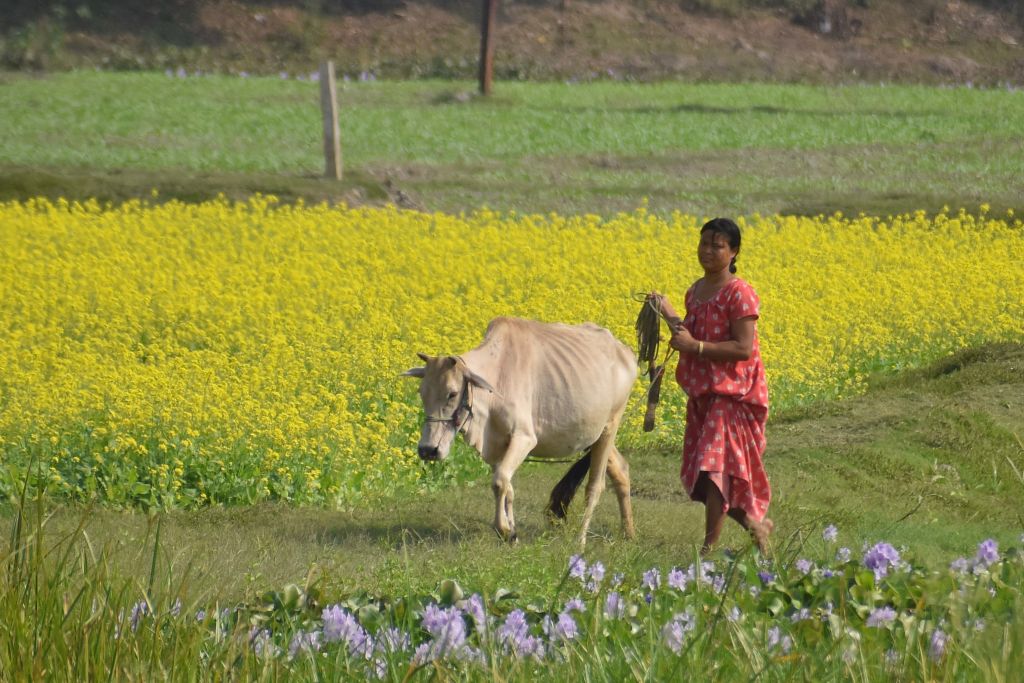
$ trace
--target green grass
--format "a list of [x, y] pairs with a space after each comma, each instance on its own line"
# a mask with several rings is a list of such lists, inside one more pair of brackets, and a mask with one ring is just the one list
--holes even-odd
[[[1024, 448], [1021, 444], [1024, 345], [1003, 344], [966, 351], [922, 369], [879, 377], [865, 396], [810, 405], [772, 416], [766, 460], [775, 495], [771, 512], [778, 528], [770, 563], [756, 565], [748, 555], [749, 544], [733, 524], [713, 560], [736, 581], [757, 585], [756, 571], [766, 569], [780, 577], [755, 596], [744, 588], [727, 589], [725, 599], [705, 589], [682, 601], [668, 590], [639, 612], [634, 625], [597, 620], [605, 594], [589, 600], [581, 641], [566, 650], [566, 660], [538, 669], [529, 661], [505, 661], [494, 643], [486, 653], [502, 680], [611, 680], [672, 677], [682, 668], [702, 677], [835, 680], [1006, 680], [1024, 647], [1024, 629], [1006, 616], [1021, 608], [1020, 546]], [[45, 500], [16, 502], [0, 517], [0, 665], [16, 679], [82, 680], [111, 670], [120, 678], [308, 680], [360, 676], [361, 662], [339, 650], [315, 659], [263, 658], [249, 644], [253, 624], [269, 627], [281, 648], [327, 605], [342, 603], [366, 624], [395, 623], [419, 639], [420, 607], [443, 598], [438, 585], [446, 578], [487, 599], [499, 622], [515, 606], [535, 620], [582, 590], [566, 573], [581, 504], [564, 527], [550, 528], [541, 513], [547, 492], [564, 467], [526, 463], [515, 478], [520, 544], [507, 546], [490, 531], [491, 495], [485, 477], [468, 487], [344, 512], [276, 506], [146, 514], [49, 505]], [[638, 540], [625, 542], [618, 534], [614, 495], [605, 493], [585, 556], [627, 576], [623, 592], [642, 602], [640, 575], [650, 568], [686, 567], [695, 559], [703, 508], [684, 499], [678, 481], [678, 443], [626, 453], [632, 465]], [[876, 585], [860, 567], [863, 548], [880, 541], [891, 542], [920, 571]], [[944, 568], [957, 556], [973, 557], [980, 540], [995, 538], [1007, 561], [991, 579], [952, 578]], [[683, 609], [694, 610], [700, 625], [679, 660], [661, 645], [661, 626]], [[853, 549], [841, 579], [803, 579], [793, 564], [801, 557], [827, 567], [839, 545]], [[417, 679], [457, 677], [481, 680], [495, 674], [450, 662], [418, 671]], [[905, 616], [888, 630], [863, 625], [870, 608], [893, 603]], [[940, 662], [928, 657], [929, 638], [936, 627], [951, 635], [948, 653]], [[792, 657], [764, 645], [774, 625], [797, 641]], [[824, 543], [820, 532], [830, 522], [840, 527], [838, 545]], [[735, 601], [746, 617], [733, 624], [721, 612]], [[801, 604], [813, 608], [815, 617], [802, 623], [790, 617]], [[387, 680], [404, 679], [408, 668], [399, 661]], [[140, 600], [152, 612], [132, 626]], [[832, 602], [840, 622], [818, 618]], [[861, 634], [858, 641], [834, 635], [848, 627]], [[836, 603], [836, 586], [853, 603]], [[977, 618], [988, 624], [982, 633], [972, 626]], [[211, 616], [227, 606], [222, 622]]]
[[[1018, 398], [1024, 391], [1019, 369], [1024, 363], [1024, 346], [1004, 345], [961, 354], [924, 370], [886, 379], [862, 397], [804, 407], [774, 415], [769, 423], [766, 465], [775, 491], [771, 514], [778, 526], [777, 549], [786, 556], [832, 522], [841, 528], [841, 541], [858, 552], [862, 543], [883, 540], [910, 547], [921, 561], [943, 565], [958, 555], [969, 554], [979, 541], [993, 536], [1005, 545], [1016, 540], [1024, 528], [1018, 505], [1024, 482], [1013, 470], [1024, 472], [1024, 418]], [[337, 511], [274, 505], [152, 514], [58, 506], [49, 524], [57, 536], [85, 521], [94, 546], [109, 546], [112, 565], [127, 576], [144, 576], [150, 561], [148, 547], [159, 519], [168, 567], [189, 568], [195, 579], [187, 597], [228, 600], [247, 599], [266, 588], [298, 580], [315, 563], [335, 593], [363, 590], [388, 594], [430, 590], [446, 575], [482, 588], [509, 586], [542, 595], [552, 590], [573, 547], [573, 518], [566, 529], [549, 527], [542, 513], [549, 491], [568, 465], [525, 464], [515, 476], [517, 519], [522, 542], [513, 548], [501, 544], [490, 528], [494, 508], [486, 474], [464, 489], [448, 489], [371, 507]], [[614, 495], [607, 491], [598, 510], [588, 554], [626, 571], [689, 562], [702, 535], [703, 507], [686, 500], [678, 480], [679, 443], [669, 442], [629, 452], [639, 541], [621, 540]], [[725, 548], [741, 549], [747, 541], [734, 524], [724, 534]], [[579, 515], [582, 505], [577, 500], [570, 512]], [[475, 458], [459, 448], [459, 458]]]
[[[1020, 92], [899, 86], [828, 87], [750, 84], [502, 83], [491, 99], [454, 97], [473, 88], [472, 84], [433, 81], [350, 83], [339, 88], [345, 164], [356, 174], [333, 195], [314, 180], [322, 168], [318, 92], [314, 83], [266, 78], [212, 77], [179, 79], [161, 75], [74, 72], [39, 78], [8, 75], [0, 83], [4, 142], [0, 149], [0, 197], [24, 197], [33, 194], [33, 172], [50, 174], [35, 180], [37, 192], [118, 199], [160, 186], [165, 196], [214, 194], [221, 185], [227, 193], [245, 193], [244, 174], [253, 174], [252, 189], [273, 188], [272, 174], [285, 198], [341, 199], [356, 187], [371, 201], [380, 197], [382, 182], [401, 188], [424, 208], [456, 211], [484, 205], [499, 209], [605, 213], [633, 209], [646, 197], [654, 210], [696, 212], [880, 213], [990, 204], [996, 209], [1020, 207], [1019, 179], [1024, 172], [1024, 116]], [[96, 172], [115, 187], [106, 193], [87, 177]]]

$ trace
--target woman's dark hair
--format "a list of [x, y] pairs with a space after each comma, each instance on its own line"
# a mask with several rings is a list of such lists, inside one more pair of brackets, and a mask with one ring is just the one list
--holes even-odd
[[[738, 256], [741, 244], [741, 234], [740, 229], [736, 223], [730, 219], [726, 218], [714, 218], [703, 225], [701, 229], [701, 234], [708, 231], [720, 234], [725, 238], [732, 249], [736, 250]], [[735, 257], [733, 257], [729, 267], [731, 273], [736, 273]]]

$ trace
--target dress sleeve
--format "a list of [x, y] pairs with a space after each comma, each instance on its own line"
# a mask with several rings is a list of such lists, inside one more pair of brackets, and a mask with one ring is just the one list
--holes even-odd
[[727, 310], [728, 320], [733, 321], [748, 317], [759, 318], [759, 311], [760, 303], [759, 298], [753, 288], [749, 284], [744, 281], [740, 281], [732, 293], [729, 294], [727, 305]]

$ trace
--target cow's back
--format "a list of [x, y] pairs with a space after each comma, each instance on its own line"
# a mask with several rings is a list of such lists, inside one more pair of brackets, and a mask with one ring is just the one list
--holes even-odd
[[487, 378], [496, 388], [506, 408], [518, 422], [528, 418], [539, 440], [534, 455], [562, 456], [582, 449], [594, 442], [611, 419], [622, 413], [637, 375], [637, 365], [634, 353], [605, 329], [592, 323], [571, 326], [559, 323], [547, 323], [515, 318], [497, 318], [490, 323], [483, 343], [471, 353], [489, 369]]

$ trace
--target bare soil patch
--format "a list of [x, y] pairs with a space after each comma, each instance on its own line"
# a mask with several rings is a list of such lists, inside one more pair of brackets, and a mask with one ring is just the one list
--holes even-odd
[[[743, 2], [638, 0], [504, 1], [497, 26], [496, 70], [500, 78], [577, 78], [806, 81], [826, 83], [864, 81], [991, 84], [1024, 82], [1024, 8], [998, 0], [908, 0], [904, 2], [867, 2], [863, 0], [825, 0], [815, 3], [777, 2], [772, 6]], [[399, 0], [331, 3], [302, 0], [182, 0], [144, 4], [114, 0], [72, 11], [57, 8], [57, 2], [14, 0], [1, 56], [11, 65], [35, 68], [94, 66], [113, 68], [178, 68], [226, 71], [309, 73], [323, 57], [334, 59], [343, 73], [398, 77], [475, 77], [477, 65], [480, 10], [479, 0]]]

